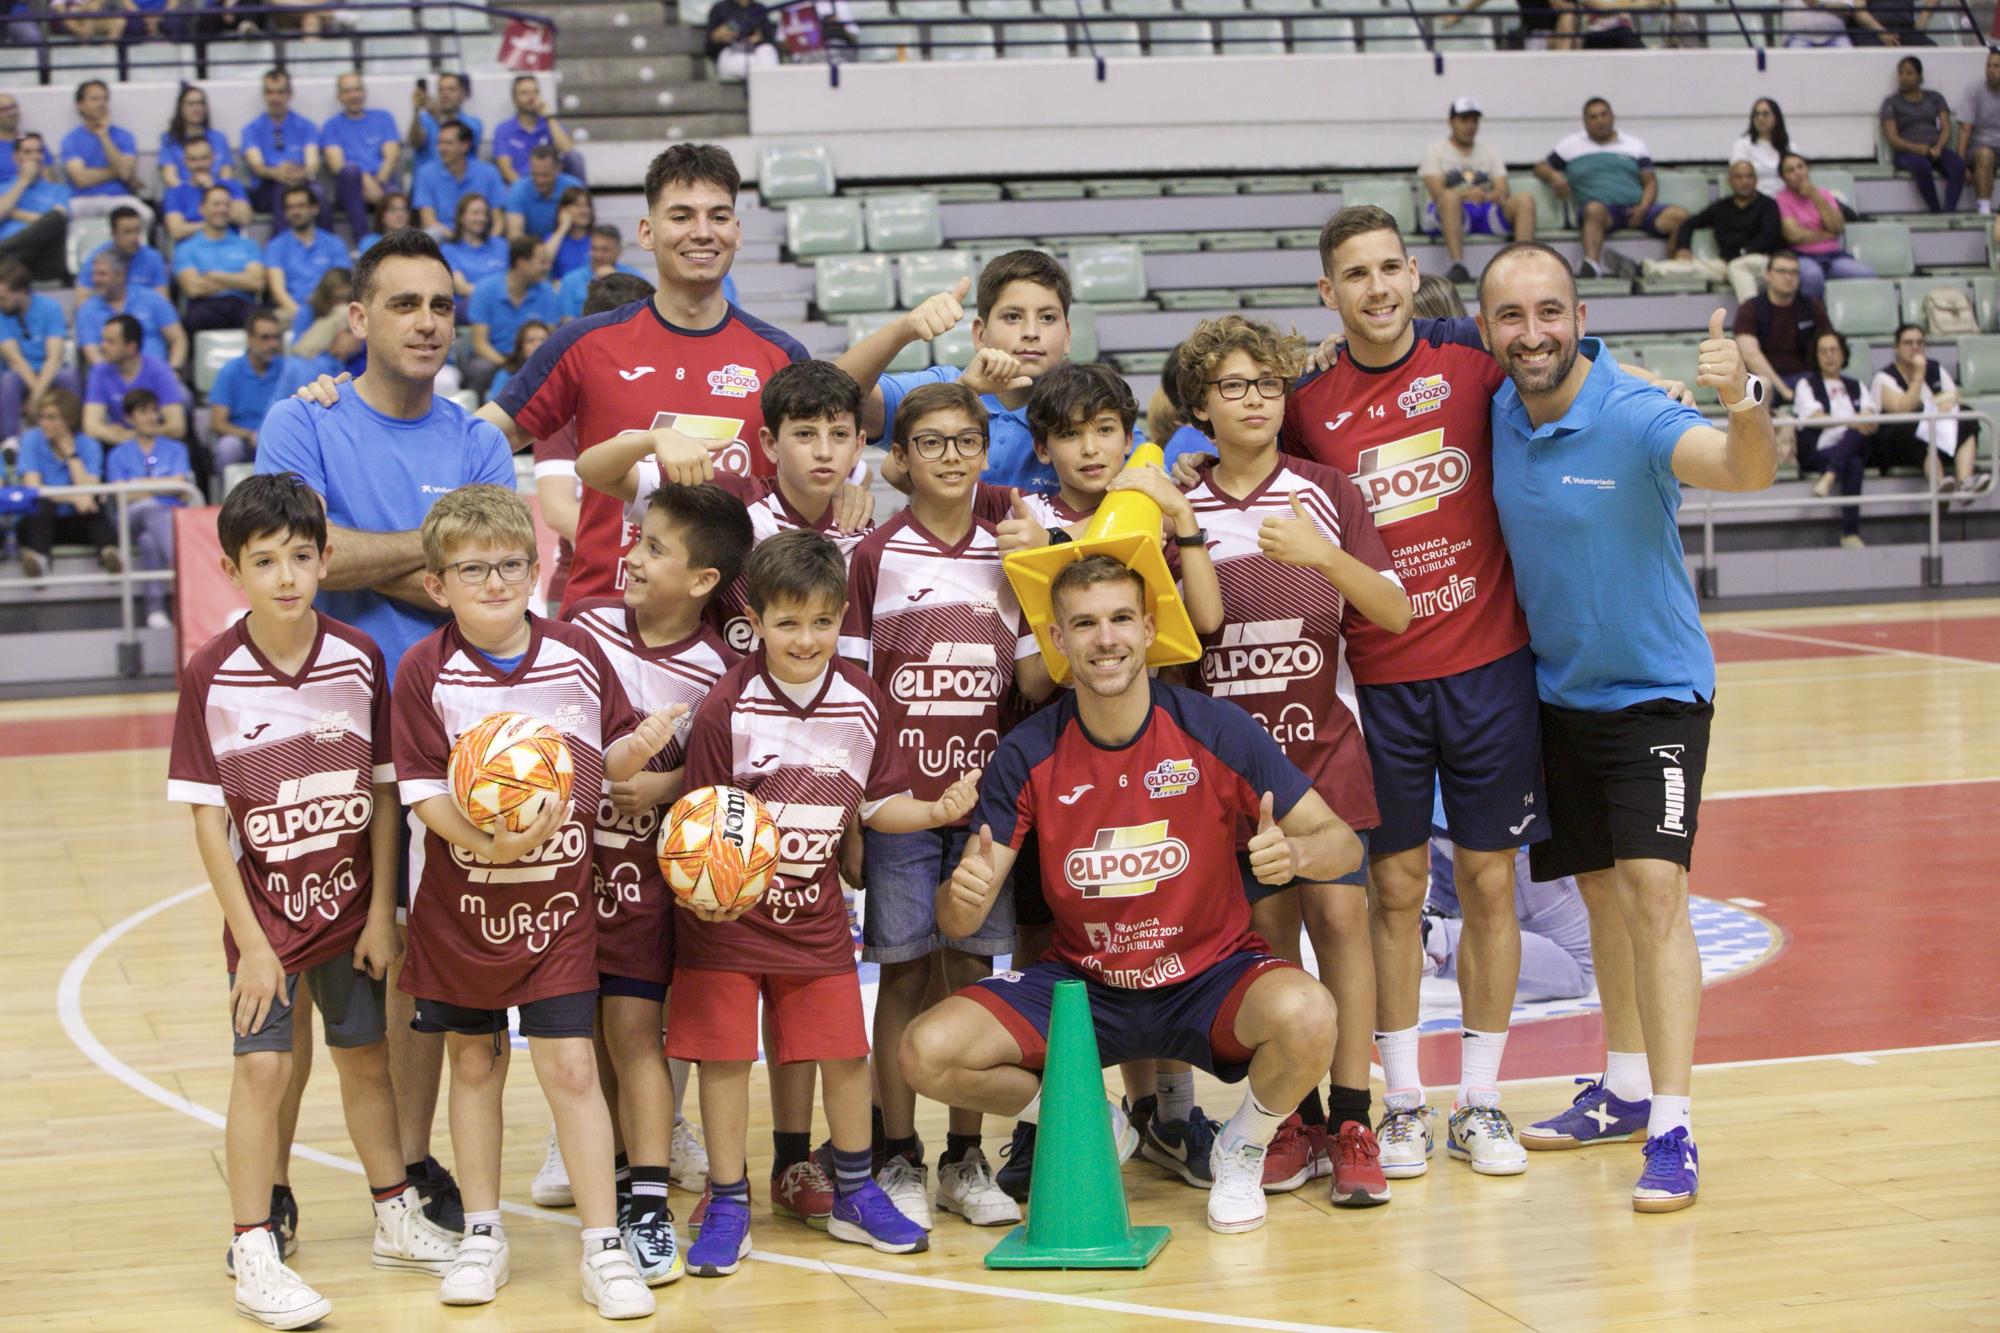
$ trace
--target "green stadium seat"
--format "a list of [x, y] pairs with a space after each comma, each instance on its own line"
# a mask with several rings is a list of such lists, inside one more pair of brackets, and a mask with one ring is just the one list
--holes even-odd
[[1095, 20], [1087, 24], [1076, 24], [1076, 47], [1080, 54], [1093, 54], [1105, 58], [1140, 58], [1143, 54], [1140, 28], [1136, 22], [1119, 18], [1118, 20]]
[[1214, 54], [1214, 38], [1212, 22], [1200, 19], [1177, 19], [1173, 20], [1156, 20], [1147, 24], [1148, 44], [1151, 54], [1169, 56], [1198, 56]]
[[1846, 249], [1858, 259], [1872, 267], [1880, 278], [1895, 278], [1909, 276], [1916, 271], [1909, 232], [1906, 227], [1885, 223], [1849, 223], [1845, 232]]
[[1092, 247], [1080, 247], [1071, 251], [1067, 264], [1075, 296], [1078, 301], [1093, 303], [1134, 301], [1147, 297], [1147, 290], [1143, 254], [1134, 245], [1114, 244]]
[[1835, 327], [1849, 335], [1890, 335], [1900, 321], [1900, 309], [1895, 282], [1885, 279], [1834, 279], [1827, 283], [1824, 302]]
[[1394, 53], [1422, 52], [1425, 48], [1422, 31], [1416, 19], [1405, 14], [1386, 13], [1381, 16], [1372, 16], [1360, 22], [1363, 48], [1369, 52]]
[[1971, 277], [1969, 281], [1973, 294], [1975, 309], [1982, 329], [1988, 331], [2000, 331], [2000, 274], [1984, 274]]
[[1002, 187], [996, 182], [965, 181], [931, 183], [924, 187], [939, 200], [940, 204], [966, 202], [996, 202], [1002, 200], [1004, 193]]
[[891, 260], [885, 255], [825, 255], [815, 260], [815, 300], [823, 314], [831, 316], [891, 310], [896, 304], [896, 292]]
[[1652, 342], [1632, 345], [1628, 350], [1647, 370], [1663, 378], [1678, 380], [1692, 387], [1698, 375], [1698, 353], [1695, 344], [1683, 342]]
[[1663, 206], [1679, 206], [1691, 213], [1700, 211], [1711, 201], [1709, 179], [1702, 174], [1691, 172], [1661, 171], [1656, 173], [1657, 189], [1657, 203]]
[[1072, 180], [1031, 180], [1004, 183], [1008, 198], [1041, 201], [1079, 199], [1084, 198], [1084, 189], [1079, 182]]
[[863, 249], [865, 244], [861, 205], [856, 199], [836, 198], [793, 200], [786, 207], [786, 245], [794, 257], [803, 258], [821, 255], [849, 253]]
[[830, 150], [823, 144], [767, 146], [760, 151], [758, 188], [761, 198], [767, 203], [794, 199], [830, 197], [835, 193], [836, 183]]
[[1240, 294], [1243, 305], [1253, 308], [1290, 308], [1315, 307], [1320, 304], [1317, 288], [1309, 286], [1292, 286], [1288, 287], [1265, 287], [1243, 289]]
[[1057, 19], [1073, 19], [1080, 13], [1087, 16], [1097, 16], [1108, 12], [1107, 0], [1038, 0], [1038, 10], [1045, 17]]
[[1844, 370], [1865, 385], [1874, 373], [1872, 351], [1869, 343], [1865, 340], [1857, 338], [1848, 338], [1849, 354]]
[[[901, 255], [898, 262], [900, 303], [906, 309], [912, 308], [934, 294], [952, 290], [962, 278], [977, 278], [977, 269], [974, 252], [967, 250], [942, 250], [930, 252], [914, 252]], [[973, 302], [969, 294], [964, 304], [969, 308]]]
[[1008, 59], [1033, 58], [1052, 59], [1067, 58], [1070, 53], [1067, 26], [1058, 22], [1017, 22], [1002, 25], [1003, 40], [1002, 57]]
[[1070, 360], [1080, 363], [1095, 362], [1099, 357], [1099, 344], [1097, 311], [1089, 305], [1073, 304], [1069, 313], [1070, 333]]
[[1241, 304], [1240, 294], [1233, 288], [1217, 288], [1183, 289], [1156, 292], [1152, 294], [1162, 309], [1170, 311], [1232, 310]]
[[1900, 283], [1901, 303], [1901, 317], [1904, 322], [1924, 323], [1924, 296], [1931, 290], [1939, 288], [1955, 288], [1971, 296], [1968, 278], [1961, 276], [1921, 277], [1912, 276], [1903, 278]]
[[1170, 16], [1177, 12], [1175, 0], [1116, 0], [1114, 5], [1107, 6], [1107, 12], [1114, 12], [1122, 17], [1143, 18]]
[[1292, 48], [1295, 53], [1331, 52], [1350, 53], [1359, 50], [1353, 19], [1345, 17], [1296, 18], [1291, 24]]
[[1163, 179], [1162, 185], [1165, 195], [1178, 197], [1201, 196], [1227, 196], [1237, 193], [1237, 181], [1227, 177], [1181, 177]]
[[1200, 241], [1195, 236], [1185, 233], [1170, 232], [1131, 235], [1119, 238], [1126, 243], [1137, 246], [1143, 253], [1183, 253], [1201, 250]]
[[1958, 343], [1958, 365], [1957, 382], [1965, 394], [2000, 394], [2000, 335], [1979, 335], [1961, 338]]
[[1272, 14], [1293, 15], [1313, 14], [1315, 7], [1312, 0], [1250, 0], [1249, 8], [1252, 12]]
[[932, 364], [954, 366], [962, 369], [969, 364], [975, 352], [968, 320], [932, 341], [930, 355]]
[[861, 61], [875, 63], [893, 63], [905, 58], [916, 59], [921, 57], [921, 31], [916, 25], [896, 23], [876, 23], [861, 25], [858, 52]]
[[1367, 204], [1382, 208], [1395, 218], [1399, 229], [1406, 235], [1417, 233], [1416, 212], [1411, 184], [1407, 179], [1356, 179], [1345, 182], [1341, 190], [1343, 207]]
[[966, 15], [959, 0], [895, 0], [897, 17], [904, 20], [936, 20], [962, 18]]
[[1275, 232], [1279, 248], [1296, 249], [1300, 248], [1317, 250], [1319, 242], [1320, 233], [1319, 229], [1288, 229]]
[[1696, 259], [1721, 259], [1719, 246], [1713, 230], [1705, 227], [1696, 229], [1690, 233], [1690, 251]]
[[967, 0], [967, 12], [971, 17], [1001, 20], [1031, 18], [1035, 16], [1034, 0]]
[[1853, 207], [1857, 190], [1856, 178], [1853, 173], [1845, 170], [1823, 169], [1815, 165], [1811, 170], [1811, 177], [1814, 183], [1844, 200]]
[[1243, 55], [1284, 54], [1286, 50], [1284, 25], [1282, 20], [1274, 18], [1225, 19], [1221, 24], [1221, 50], [1224, 55]]
[[1163, 189], [1161, 181], [1152, 177], [1116, 177], [1099, 179], [1089, 179], [1082, 182], [1085, 195], [1092, 198], [1143, 198], [1158, 197]]
[[940, 210], [935, 196], [920, 192], [869, 197], [865, 202], [867, 248], [872, 251], [936, 250], [943, 246], [943, 231]]
[[205, 396], [212, 387], [222, 366], [245, 355], [247, 351], [247, 334], [241, 329], [199, 331], [194, 337], [192, 348], [195, 388]]
[[869, 23], [887, 21], [893, 18], [894, 11], [891, 0], [850, 0], [850, 11], [856, 23]]
[[[1537, 212], [1536, 232], [1539, 237], [1550, 232], [1575, 230], [1576, 224], [1570, 213], [1567, 202], [1558, 197], [1550, 186], [1527, 170], [1509, 173], [1507, 179], [1511, 193], [1520, 193], [1534, 198]], [[1710, 234], [1698, 231], [1697, 236]]]
[[1116, 352], [1109, 359], [1118, 371], [1127, 375], [1150, 374], [1158, 375], [1163, 369], [1167, 355], [1165, 351]]
[[929, 45], [931, 60], [951, 62], [977, 62], [997, 59], [996, 34], [993, 24], [979, 24], [936, 25], [930, 29]]
[[[926, 368], [932, 363], [932, 345], [926, 341], [918, 340], [905, 346], [890, 363], [886, 369], [888, 373], [905, 373]], [[850, 348], [867, 336], [875, 332], [897, 316], [891, 315], [875, 315], [847, 319]]]

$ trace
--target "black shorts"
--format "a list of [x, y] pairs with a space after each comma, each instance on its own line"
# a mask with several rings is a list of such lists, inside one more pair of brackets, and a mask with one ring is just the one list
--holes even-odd
[[598, 994], [600, 998], [617, 997], [635, 998], [660, 1003], [665, 1001], [668, 990], [667, 982], [600, 973]]
[[[598, 993], [594, 990], [537, 999], [519, 1006], [521, 1035], [542, 1038], [592, 1037], [594, 1030]], [[418, 1032], [502, 1037], [508, 1030], [507, 1009], [471, 1008], [419, 997], [416, 1001], [412, 1028]]]
[[1542, 704], [1541, 730], [1551, 836], [1529, 848], [1533, 878], [1539, 882], [1611, 868], [1617, 859], [1661, 859], [1690, 867], [1713, 710], [1712, 702], [1656, 699], [1611, 712], [1578, 711]]
[[1015, 928], [1053, 924], [1053, 916], [1044, 896], [1037, 836], [1032, 830], [1026, 837], [1018, 853], [1011, 874], [1013, 891]]

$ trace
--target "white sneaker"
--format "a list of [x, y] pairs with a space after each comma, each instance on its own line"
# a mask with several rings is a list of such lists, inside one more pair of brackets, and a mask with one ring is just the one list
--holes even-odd
[[556, 1132], [552, 1125], [547, 1138], [545, 1158], [532, 1183], [530, 1193], [532, 1202], [542, 1207], [566, 1207], [574, 1205], [574, 1198], [566, 1168], [560, 1152]]
[[601, 1317], [614, 1320], [642, 1318], [654, 1314], [656, 1306], [653, 1293], [640, 1278], [629, 1257], [620, 1246], [608, 1246], [590, 1255], [581, 1262], [582, 1299], [596, 1308]]
[[238, 1236], [231, 1242], [236, 1273], [235, 1306], [236, 1312], [269, 1328], [287, 1330], [305, 1327], [331, 1315], [333, 1303], [318, 1294], [281, 1261], [273, 1233], [262, 1226]]
[[421, 1272], [442, 1277], [456, 1256], [459, 1240], [430, 1221], [423, 1213], [421, 1197], [414, 1187], [407, 1187], [402, 1195], [375, 1205], [375, 1227], [372, 1256], [373, 1266], [384, 1269]]
[[686, 1192], [699, 1193], [706, 1188], [709, 1169], [708, 1157], [698, 1129], [684, 1117], [677, 1115], [674, 1123], [670, 1148], [670, 1184]]
[[1117, 1099], [1107, 1099], [1110, 1121], [1120, 1164], [1130, 1161], [1140, 1146], [1142, 1137], [1137, 1128], [1133, 1126]]
[[902, 1215], [928, 1232], [932, 1229], [934, 1221], [928, 1190], [928, 1170], [922, 1163], [910, 1161], [907, 1157], [899, 1155], [888, 1159], [877, 1176], [876, 1183]]
[[998, 1187], [987, 1159], [981, 1150], [975, 1148], [959, 1160], [940, 1167], [937, 1208], [961, 1216], [971, 1225], [983, 1227], [1009, 1225], [1020, 1222], [1022, 1217], [1020, 1206]]
[[1527, 1153], [1508, 1117], [1497, 1107], [1470, 1106], [1455, 1109], [1448, 1122], [1447, 1149], [1451, 1156], [1467, 1161], [1476, 1173], [1500, 1176], [1522, 1174], [1526, 1169]]
[[1426, 1173], [1429, 1158], [1434, 1149], [1433, 1111], [1427, 1104], [1412, 1108], [1389, 1108], [1377, 1127], [1376, 1134], [1380, 1150], [1379, 1165], [1386, 1179], [1416, 1178]]
[[440, 1286], [440, 1301], [448, 1305], [478, 1305], [492, 1302], [509, 1277], [508, 1248], [504, 1235], [495, 1235], [485, 1227], [473, 1227], [459, 1243], [455, 1258], [445, 1273]]
[[1222, 1139], [1219, 1135], [1211, 1150], [1210, 1163], [1213, 1183], [1210, 1187], [1207, 1214], [1209, 1229], [1224, 1234], [1250, 1231], [1261, 1227], [1266, 1220], [1267, 1206], [1263, 1185], [1265, 1148], [1245, 1139], [1232, 1151], [1225, 1152]]

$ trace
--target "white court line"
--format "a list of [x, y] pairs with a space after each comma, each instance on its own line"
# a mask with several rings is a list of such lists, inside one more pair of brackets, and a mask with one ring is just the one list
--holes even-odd
[[1896, 648], [1876, 644], [1856, 643], [1811, 635], [1764, 629], [1739, 628], [1728, 632], [1777, 641], [1837, 648], [1886, 656], [1959, 663], [1990, 670], [2000, 670], [2000, 663], [1951, 654]]
[[[836, 1276], [1031, 1303], [1050, 1304], [1168, 1321], [1292, 1333], [1366, 1333], [1341, 1326], [1291, 1322], [1187, 1310], [950, 1280], [753, 1250], [750, 1259]], [[225, 1125], [223, 1115], [166, 1088], [133, 1069], [102, 1044], [84, 1018], [81, 1002], [82, 987], [95, 961], [120, 938], [155, 917], [209, 891], [204, 883], [170, 896], [125, 918], [97, 936], [66, 966], [57, 990], [57, 1009], [64, 1031], [80, 1051], [104, 1072], [141, 1095], [220, 1131]], [[296, 1146], [294, 1156], [359, 1176], [364, 1173], [358, 1163], [308, 1146]], [[502, 1201], [503, 1211], [580, 1227], [575, 1216]]]
[[1838, 794], [1969, 785], [2000, 782], [2000, 775], [1983, 777], [1968, 777], [1915, 781], [1777, 787], [1718, 792], [1703, 791], [1703, 801], [1715, 801], [1805, 795]]

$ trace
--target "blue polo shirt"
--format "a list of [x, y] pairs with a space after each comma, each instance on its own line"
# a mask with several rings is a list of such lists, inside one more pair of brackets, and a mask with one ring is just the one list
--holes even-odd
[[97, 403], [105, 406], [107, 422], [117, 425], [127, 425], [122, 405], [124, 396], [130, 391], [142, 388], [152, 390], [162, 407], [187, 403], [187, 394], [165, 360], [142, 355], [140, 365], [130, 380], [126, 380], [110, 361], [101, 362], [92, 368], [86, 383], [85, 404]]
[[[66, 168], [69, 163], [78, 162], [89, 168], [102, 169], [108, 166], [107, 155], [98, 137], [82, 126], [78, 126], [65, 135], [61, 144], [59, 158]], [[114, 178], [75, 192], [82, 196], [126, 195], [132, 192], [123, 181]], [[129, 155], [136, 154], [136, 143], [130, 132], [114, 125], [109, 128], [109, 136], [120, 152]]]
[[[157, 163], [163, 167], [171, 165], [186, 176], [185, 143], [169, 134], [163, 133], [160, 138], [157, 156]], [[204, 134], [214, 153], [212, 171], [219, 173], [233, 163], [232, 147], [224, 134], [215, 128], [210, 128]]]
[[[179, 441], [162, 436], [153, 440], [149, 449], [135, 439], [127, 440], [112, 447], [106, 455], [104, 481], [111, 482], [174, 477], [191, 478], [192, 472], [188, 449]], [[160, 495], [146, 498], [164, 506], [180, 506], [183, 502], [179, 496]]]
[[[271, 407], [261, 431], [255, 469], [260, 473], [297, 472], [325, 499], [328, 519], [338, 526], [369, 532], [415, 531], [437, 498], [466, 483], [487, 483], [515, 488], [514, 466], [505, 440], [497, 428], [439, 395], [424, 417], [409, 421], [374, 412], [349, 385], [330, 409], [289, 397]], [[380, 647], [392, 678], [404, 653], [446, 618], [366, 590], [340, 592], [321, 588], [317, 602], [319, 609], [368, 633]]]
[[264, 166], [269, 169], [286, 163], [303, 165], [305, 158], [305, 150], [318, 144], [318, 131], [309, 119], [295, 111], [289, 111], [281, 123], [272, 121], [268, 113], [262, 114], [246, 124], [240, 135], [240, 147], [246, 153], [254, 147], [261, 154]]
[[349, 250], [332, 233], [315, 226], [313, 240], [304, 243], [288, 228], [273, 237], [266, 246], [263, 259], [267, 266], [276, 266], [284, 273], [287, 292], [295, 302], [303, 303], [310, 297], [321, 276], [331, 269], [348, 267], [350, 260]]
[[1493, 492], [1536, 662], [1538, 690], [1543, 702], [1574, 710], [1610, 712], [1662, 697], [1687, 701], [1714, 697], [1715, 664], [1685, 564], [1676, 520], [1682, 493], [1671, 468], [1674, 446], [1691, 427], [1707, 424], [1701, 414], [1621, 371], [1596, 338], [1584, 338], [1579, 352], [1593, 362], [1583, 387], [1561, 420], [1535, 428], [1511, 380], [1493, 395]]
[[577, 269], [587, 269], [589, 260], [590, 234], [586, 232], [582, 234], [564, 234], [559, 238], [552, 235], [546, 239], [554, 245], [551, 260], [551, 273], [558, 281]]
[[[14, 205], [15, 210], [39, 215], [58, 208], [66, 208], [73, 194], [69, 186], [40, 179], [30, 184], [21, 192]], [[25, 229], [30, 224], [10, 215], [6, 220], [0, 222], [0, 241]]]
[[[53, 447], [40, 427], [32, 427], [22, 433], [20, 439], [19, 471], [24, 474], [38, 474], [43, 486], [70, 485], [71, 477], [67, 464], [57, 456]], [[92, 477], [103, 481], [104, 453], [101, 443], [94, 438], [78, 432], [74, 436], [74, 450]], [[55, 509], [59, 516], [76, 513], [73, 505], [67, 502], [58, 502]]]
[[[411, 156], [413, 172], [438, 162], [436, 148], [440, 122], [427, 110], [416, 114], [423, 136], [421, 144]], [[470, 153], [474, 159], [479, 154], [483, 132], [483, 121], [462, 108], [452, 119], [464, 124], [471, 133]]]
[[185, 184], [168, 189], [162, 199], [162, 212], [180, 217], [199, 225], [202, 221], [201, 199], [209, 189], [219, 186], [225, 189], [234, 200], [247, 202], [247, 194], [240, 183], [232, 179], [216, 179], [210, 187]]
[[504, 273], [508, 265], [508, 244], [500, 236], [490, 236], [484, 244], [478, 245], [467, 242], [452, 241], [441, 244], [440, 251], [451, 269], [475, 286], [487, 277], [497, 273]]
[[47, 340], [51, 338], [67, 338], [69, 334], [68, 324], [61, 306], [47, 295], [31, 292], [26, 309], [19, 315], [0, 314], [0, 342], [13, 341], [18, 343], [23, 358], [34, 372], [39, 373], [43, 368], [47, 353]]
[[499, 208], [508, 188], [497, 169], [487, 162], [468, 158], [462, 178], [454, 178], [440, 161], [419, 169], [415, 176], [411, 201], [413, 209], [432, 208], [443, 225], [452, 226], [460, 197], [475, 193], [484, 196], [491, 207]]
[[[157, 249], [149, 245], [143, 244], [127, 261], [127, 284], [153, 288], [165, 287], [168, 282], [168, 271], [165, 259]], [[97, 255], [114, 248], [115, 243], [107, 241], [92, 251], [81, 268], [80, 278], [87, 282]]]
[[507, 190], [504, 200], [505, 212], [523, 215], [528, 234], [545, 237], [554, 231], [557, 225], [560, 200], [565, 189], [582, 186], [582, 182], [571, 174], [559, 172], [547, 194], [538, 193], [524, 166], [522, 175]]
[[547, 118], [538, 118], [533, 128], [523, 129], [517, 116], [509, 116], [496, 126], [491, 155], [495, 162], [505, 159], [512, 162], [518, 173], [525, 176], [529, 169], [530, 159], [535, 148], [553, 142]]
[[368, 174], [378, 173], [383, 165], [383, 145], [400, 140], [401, 136], [393, 116], [383, 109], [366, 109], [360, 117], [349, 117], [344, 110], [328, 118], [319, 129], [319, 141], [322, 148], [337, 147], [344, 153], [347, 165], [355, 167]]
[[[558, 288], [558, 306], [561, 319], [567, 319], [580, 317], [587, 302], [589, 285], [595, 276], [587, 263], [563, 275]], [[631, 266], [619, 263], [614, 271], [643, 277], [647, 276]]]
[[[1018, 488], [1025, 492], [1054, 493], [1060, 485], [1053, 466], [1037, 460], [1028, 426], [1026, 406], [1012, 410], [1005, 408], [996, 396], [982, 395], [981, 401], [989, 413], [989, 444], [982, 479], [992, 485]], [[879, 384], [884, 400], [885, 422], [892, 423], [904, 394], [925, 384], [957, 382], [963, 372], [955, 366], [934, 366], [924, 370], [880, 377]]]
[[507, 287], [507, 274], [503, 272], [487, 277], [476, 284], [468, 305], [467, 319], [471, 324], [487, 324], [493, 348], [504, 354], [511, 353], [521, 325], [531, 320], [541, 320], [553, 329], [560, 317], [554, 290], [545, 280], [530, 287], [518, 304], [512, 300]]
[[142, 354], [165, 361], [169, 352], [163, 334], [166, 328], [179, 323], [179, 314], [169, 301], [150, 288], [137, 287], [128, 283], [125, 299], [115, 306], [94, 293], [78, 306], [75, 316], [75, 337], [79, 346], [93, 346], [101, 342], [104, 325], [115, 315], [130, 314], [140, 323], [142, 330]]
[[207, 397], [210, 405], [220, 404], [228, 408], [231, 425], [257, 430], [272, 403], [313, 378], [305, 364], [297, 358], [275, 356], [262, 374], [255, 371], [247, 354], [224, 364], [219, 370]]
[[252, 263], [262, 263], [262, 253], [256, 243], [232, 228], [218, 238], [211, 238], [204, 231], [180, 242], [175, 248], [174, 269], [176, 273], [189, 270], [205, 273], [241, 273]]

